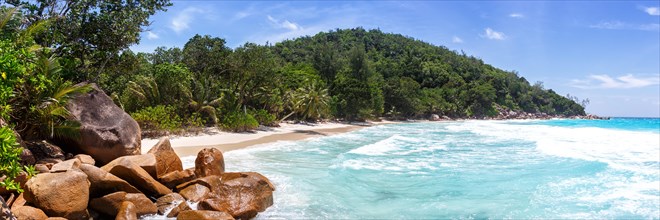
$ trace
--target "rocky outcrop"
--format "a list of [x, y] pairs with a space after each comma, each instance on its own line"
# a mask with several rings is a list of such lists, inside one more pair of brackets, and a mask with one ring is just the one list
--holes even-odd
[[47, 159], [53, 159], [64, 160], [65, 158], [64, 151], [58, 146], [53, 144], [46, 141], [25, 141], [26, 147], [30, 152], [36, 161], [41, 161]]
[[173, 217], [177, 217], [179, 213], [185, 211], [192, 210], [192, 209], [188, 204], [187, 202], [181, 202], [180, 204], [175, 207], [168, 213], [167, 217], [171, 218]]
[[97, 163], [102, 164], [108, 163], [116, 158], [127, 155], [137, 155], [141, 153], [141, 132], [139, 126], [136, 121], [120, 108], [101, 90], [94, 84], [90, 84], [92, 91], [85, 94], [80, 94], [76, 96], [68, 102], [66, 107], [72, 115], [75, 121], [80, 122], [80, 138], [75, 138], [61, 139], [60, 141], [85, 153], [93, 157]]
[[71, 159], [55, 164], [51, 167], [50, 172], [54, 173], [59, 172], [64, 172], [75, 169], [79, 169], [80, 165], [82, 164], [80, 160], [76, 159]]
[[160, 182], [162, 183], [169, 188], [174, 188], [178, 185], [195, 179], [196, 177], [194, 172], [196, 168], [190, 168], [182, 171], [177, 171], [171, 172], [159, 178]]
[[34, 204], [36, 208], [43, 210], [48, 216], [61, 217], [69, 219], [81, 219], [88, 218], [87, 208], [89, 197], [89, 190], [90, 184], [85, 174], [80, 171], [73, 170], [69, 171], [56, 173], [45, 173], [36, 175], [27, 182], [24, 195], [25, 199], [28, 203]]
[[148, 154], [153, 154], [156, 160], [155, 173], [155, 178], [159, 178], [169, 173], [183, 170], [182, 163], [180, 159], [171, 146], [169, 139], [170, 138], [164, 137], [159, 140], [159, 142], [151, 148], [148, 152]]
[[116, 193], [109, 194], [99, 198], [92, 199], [90, 202], [90, 208], [91, 208], [101, 213], [112, 216], [116, 216], [119, 212], [124, 201], [128, 201], [135, 205], [135, 213], [139, 216], [157, 213], [157, 209], [156, 205], [143, 194], [139, 193], [114, 192]]
[[12, 209], [12, 211], [15, 216], [17, 220], [44, 220], [48, 219], [48, 216], [40, 209], [34, 207], [28, 206], [21, 206], [14, 209]]
[[234, 220], [234, 218], [229, 214], [224, 212], [214, 211], [192, 210], [188, 211], [184, 211], [178, 214], [177, 220]]
[[180, 194], [176, 193], [171, 193], [157, 199], [156, 204], [156, 205], [158, 209], [158, 214], [159, 214], [163, 215], [166, 211], [171, 209], [175, 207], [180, 203], [185, 202], [185, 198], [183, 198]]
[[139, 166], [130, 160], [123, 158], [117, 158], [116, 161], [111, 162], [112, 166], [106, 166], [102, 167], [102, 169], [126, 181], [132, 185], [136, 187], [141, 191], [146, 194], [152, 196], [156, 198], [173, 192], [170, 189], [160, 183], [152, 177], [149, 173]]
[[192, 185], [187, 187], [179, 192], [179, 194], [189, 201], [194, 202], [198, 202], [205, 198], [210, 191], [211, 190], [207, 187], [199, 184], [194, 184]]
[[116, 220], [138, 220], [137, 216], [136, 209], [135, 205], [131, 202], [127, 201], [123, 201], [120, 206], [119, 211], [115, 219]]
[[213, 194], [203, 201], [207, 206], [200, 204], [199, 208], [227, 212], [235, 218], [246, 219], [252, 218], [273, 204], [273, 192], [275, 189], [271, 182], [265, 177], [258, 173], [252, 172], [246, 172], [244, 173], [224, 173], [221, 177], [221, 184], [217, 185], [217, 188], [212, 188]]
[[84, 154], [77, 154], [79, 155], [75, 155], [73, 158], [77, 159], [81, 161], [81, 163], [91, 165], [95, 165], [95, 161], [91, 156]]
[[220, 175], [225, 172], [224, 159], [222, 152], [215, 148], [205, 148], [199, 152], [195, 161], [195, 175], [198, 177], [203, 177], [213, 175]]
[[90, 189], [89, 189], [91, 197], [96, 197], [119, 191], [130, 193], [141, 193], [139, 190], [122, 179], [97, 167], [87, 164], [80, 165], [80, 170], [86, 174], [89, 182], [90, 182]]

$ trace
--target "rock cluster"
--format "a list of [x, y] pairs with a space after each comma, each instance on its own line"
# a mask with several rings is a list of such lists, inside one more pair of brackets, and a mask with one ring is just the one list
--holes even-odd
[[[5, 203], [8, 215], [12, 215], [18, 219], [45, 219], [49, 217], [62, 217], [68, 219], [104, 219], [108, 218], [123, 219], [136, 219], [146, 215], [158, 214], [179, 219], [250, 219], [273, 204], [273, 192], [275, 188], [267, 178], [255, 172], [225, 172], [222, 152], [213, 148], [204, 149], [198, 153], [195, 167], [183, 170], [181, 161], [172, 148], [167, 138], [163, 138], [147, 154], [118, 157], [101, 167], [94, 166], [94, 160], [88, 155], [78, 154], [67, 160], [56, 162], [49, 166], [43, 166], [43, 171], [25, 182], [24, 193], [11, 195], [11, 199]], [[198, 202], [197, 211], [189, 206], [193, 202]]]

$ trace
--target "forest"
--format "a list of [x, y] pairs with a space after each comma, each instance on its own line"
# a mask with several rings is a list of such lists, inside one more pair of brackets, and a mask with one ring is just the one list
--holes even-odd
[[74, 125], [67, 124], [66, 99], [78, 92], [84, 92], [84, 86], [76, 86], [81, 82], [93, 82], [111, 96], [115, 102], [139, 122], [144, 131], [154, 135], [213, 126], [232, 131], [247, 131], [262, 125], [275, 125], [282, 120], [316, 121], [323, 120], [359, 121], [383, 117], [395, 119], [426, 118], [432, 114], [457, 118], [480, 118], [496, 116], [501, 109], [561, 116], [585, 115], [584, 108], [575, 97], [563, 97], [539, 82], [531, 84], [515, 71], [505, 71], [484, 63], [481, 59], [401, 35], [360, 28], [332, 30], [272, 44], [261, 45], [250, 43], [234, 48], [228, 47], [224, 38], [196, 35], [179, 47], [159, 47], [150, 53], [136, 53], [127, 48], [139, 42], [140, 32], [149, 24], [148, 17], [172, 4], [168, 1], [128, 2], [115, 4], [102, 1], [86, 0], [64, 5], [59, 1], [41, 1], [31, 2], [9, 1], [2, 8], [2, 34], [0, 39], [2, 82], [0, 101], [2, 118], [28, 136], [48, 137], [71, 129]]

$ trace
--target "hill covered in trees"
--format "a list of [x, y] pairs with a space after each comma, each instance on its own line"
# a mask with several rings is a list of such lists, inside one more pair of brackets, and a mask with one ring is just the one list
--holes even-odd
[[[516, 73], [502, 70], [486, 64], [480, 59], [400, 35], [356, 28], [326, 32], [269, 45], [246, 44], [233, 50], [226, 46], [224, 39], [208, 36], [194, 36], [181, 48], [158, 48], [152, 53], [134, 53], [127, 51], [115, 57], [99, 75], [86, 78], [78, 74], [69, 76], [70, 80], [96, 80], [127, 111], [148, 128], [172, 128], [184, 126], [217, 125], [237, 131], [250, 129], [259, 124], [271, 124], [280, 119], [314, 120], [331, 119], [361, 120], [380, 117], [415, 118], [435, 114], [462, 118], [495, 116], [501, 111], [519, 111], [567, 116], [584, 115], [584, 108], [573, 100], [559, 95], [553, 91], [544, 89], [541, 82], [532, 85]], [[159, 118], [170, 118], [166, 122]], [[177, 115], [172, 118], [165, 115]]]

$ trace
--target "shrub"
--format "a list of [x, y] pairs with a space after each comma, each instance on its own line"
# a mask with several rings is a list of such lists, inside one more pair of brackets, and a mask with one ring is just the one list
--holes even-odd
[[269, 126], [274, 127], [272, 126], [277, 126], [276, 117], [276, 116], [263, 109], [258, 109], [260, 110], [254, 110], [250, 112], [254, 117], [256, 120], [260, 125]]
[[252, 130], [256, 129], [259, 125], [258, 121], [252, 115], [241, 112], [229, 112], [222, 118], [221, 123], [221, 127], [226, 130], [234, 132], [243, 132]]
[[153, 137], [166, 135], [172, 133], [177, 133], [181, 131], [183, 123], [181, 118], [175, 113], [175, 107], [159, 105], [154, 107], [147, 107], [137, 111], [130, 115], [138, 122], [142, 130], [143, 137]]
[[2, 127], [0, 130], [0, 178], [5, 175], [5, 179], [0, 179], [0, 187], [3, 187], [8, 190], [15, 190], [20, 193], [23, 191], [18, 183], [17, 184], [14, 180], [21, 172], [25, 171], [29, 176], [33, 176], [35, 173], [33, 166], [23, 166], [19, 163], [20, 157], [22, 150], [17, 143], [16, 138], [12, 130], [6, 127]]

